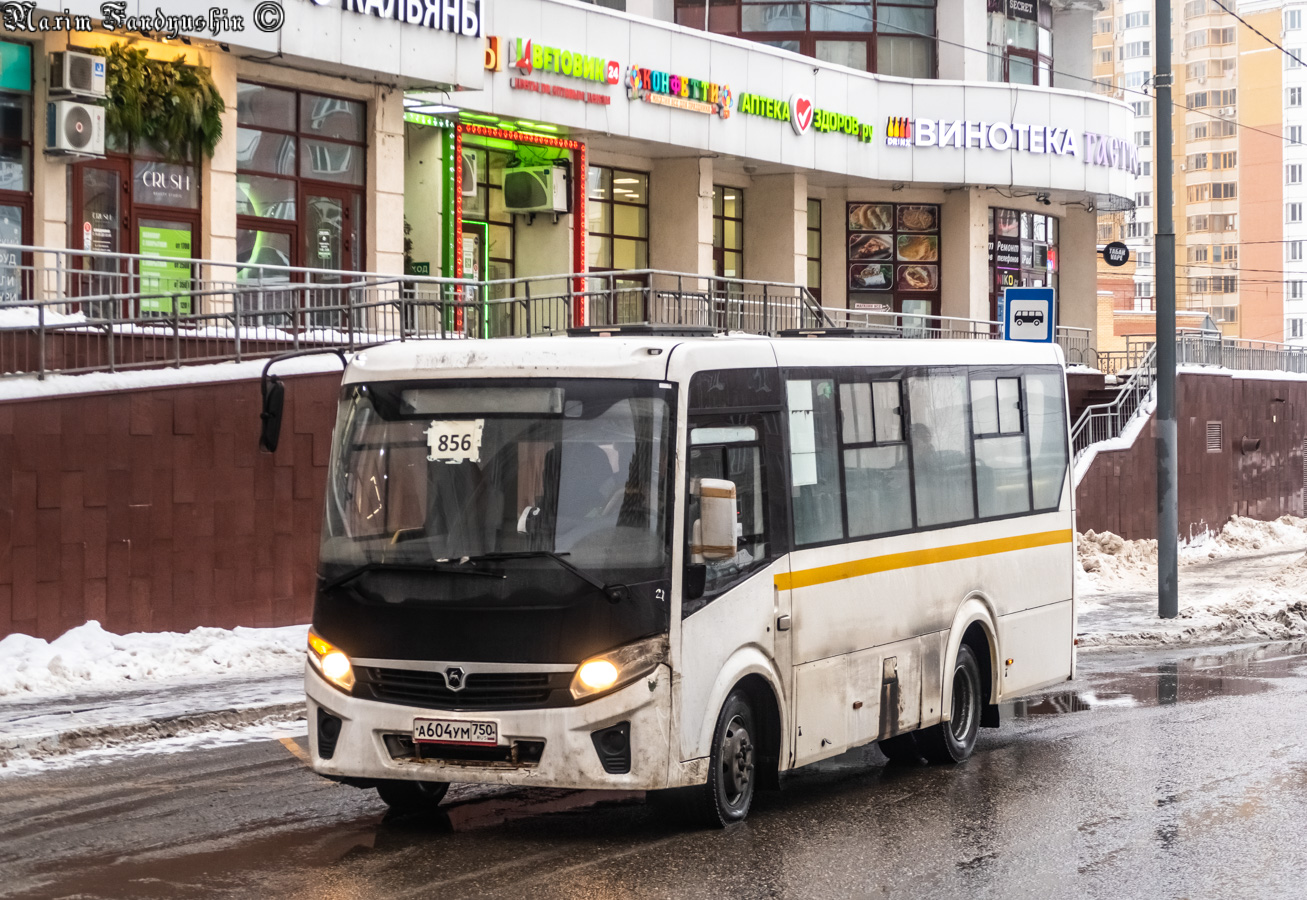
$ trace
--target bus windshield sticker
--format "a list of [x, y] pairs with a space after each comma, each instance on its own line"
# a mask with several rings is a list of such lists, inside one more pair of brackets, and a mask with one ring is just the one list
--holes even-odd
[[467, 461], [479, 463], [484, 423], [484, 419], [465, 420], [432, 421], [426, 433], [428, 448], [428, 461], [442, 461], [448, 464], [455, 464]]

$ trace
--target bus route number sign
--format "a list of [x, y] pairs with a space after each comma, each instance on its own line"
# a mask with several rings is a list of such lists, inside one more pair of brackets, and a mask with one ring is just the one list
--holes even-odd
[[469, 461], [475, 463], [480, 463], [480, 452], [484, 423], [484, 419], [460, 420], [432, 421], [430, 426], [426, 431], [428, 450], [428, 461], [434, 462], [438, 461], [453, 464]]

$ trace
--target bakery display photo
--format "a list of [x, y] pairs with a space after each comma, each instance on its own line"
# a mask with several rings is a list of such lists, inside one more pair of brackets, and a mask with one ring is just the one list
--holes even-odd
[[893, 235], [888, 235], [864, 233], [854, 233], [849, 235], [849, 261], [891, 260], [893, 254]]
[[849, 266], [849, 289], [854, 290], [889, 290], [893, 285], [893, 266], [888, 264], [854, 264]]
[[860, 203], [849, 203], [847, 207], [848, 213], [848, 230], [853, 231], [892, 231], [894, 227], [894, 204]]
[[939, 257], [939, 237], [934, 235], [900, 235], [897, 239], [897, 258], [902, 261], [922, 262], [927, 261], [937, 261]]
[[912, 206], [905, 205], [898, 208], [898, 227], [899, 231], [922, 232], [938, 231], [938, 206], [932, 206], [918, 205]]
[[908, 291], [935, 291], [938, 286], [938, 267], [923, 265], [900, 265], [898, 269], [898, 289]]

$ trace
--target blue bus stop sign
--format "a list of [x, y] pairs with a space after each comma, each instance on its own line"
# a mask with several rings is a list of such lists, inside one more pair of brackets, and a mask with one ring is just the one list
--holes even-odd
[[1054, 305], [1054, 290], [1050, 287], [1010, 287], [1005, 289], [1001, 298], [999, 316], [1005, 340], [1029, 342], [1053, 342], [1055, 336]]

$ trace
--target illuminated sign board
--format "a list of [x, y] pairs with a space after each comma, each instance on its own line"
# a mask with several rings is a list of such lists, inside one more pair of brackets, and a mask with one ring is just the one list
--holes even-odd
[[632, 66], [627, 70], [626, 85], [628, 99], [640, 99], [650, 103], [707, 114], [715, 114], [726, 120], [731, 114], [732, 94], [729, 86], [695, 79], [671, 73]]
[[930, 147], [966, 149], [986, 149], [1081, 157], [1085, 164], [1119, 169], [1138, 176], [1142, 170], [1137, 149], [1133, 143], [1122, 139], [1086, 132], [1083, 158], [1075, 130], [1066, 128], [1032, 124], [962, 120], [938, 120], [927, 118], [891, 117], [887, 120], [886, 145], [896, 147]]
[[620, 81], [621, 67], [618, 62], [597, 56], [591, 56], [540, 44], [531, 40], [511, 39], [507, 42], [508, 55], [513, 59], [511, 65], [524, 75], [539, 74], [550, 72], [584, 80], [613, 85]]
[[822, 133], [842, 133], [857, 137], [864, 142], [870, 142], [874, 131], [873, 126], [854, 117], [815, 108], [814, 102], [803, 94], [794, 93], [787, 102], [754, 94], [741, 94], [736, 102], [737, 110], [740, 114], [757, 116], [780, 121], [788, 121], [797, 135], [803, 135], [811, 128]]
[[[345, 11], [376, 17], [468, 37], [480, 37], [482, 32], [481, 0], [337, 0], [338, 5]], [[311, 0], [317, 6], [327, 6], [332, 4], [332, 0]]]

